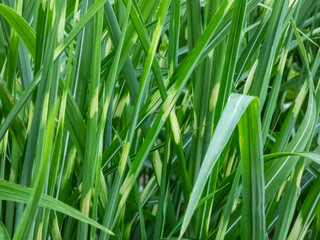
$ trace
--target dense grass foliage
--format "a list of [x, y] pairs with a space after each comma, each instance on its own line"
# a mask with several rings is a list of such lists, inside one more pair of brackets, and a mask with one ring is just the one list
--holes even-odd
[[0, 239], [100, 239], [228, 239], [260, 240], [271, 239], [320, 239], [320, 81], [320, 0], [66, 0], [0, 0]]

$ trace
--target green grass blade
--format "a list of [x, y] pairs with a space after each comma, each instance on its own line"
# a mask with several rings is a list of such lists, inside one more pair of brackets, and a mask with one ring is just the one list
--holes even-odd
[[[57, 200], [50, 196], [42, 194], [39, 203], [40, 206], [46, 208], [65, 214], [71, 217], [89, 224], [109, 233], [112, 234], [112, 232], [100, 224], [92, 220], [91, 218], [87, 217], [78, 210], [58, 200]], [[32, 194], [32, 189], [19, 185], [1, 180], [0, 185], [1, 199], [9, 201], [15, 201], [24, 203], [28, 203], [29, 199]]]
[[15, 30], [16, 32], [25, 44], [29, 51], [29, 52], [33, 58], [35, 55], [36, 38], [33, 30], [23, 18], [17, 14], [14, 10], [7, 6], [2, 4], [0, 4], [0, 13], [8, 22]]
[[6, 228], [2, 222], [0, 222], [0, 238], [4, 240], [9, 240], [11, 239]]
[[246, 239], [265, 239], [266, 230], [265, 215], [265, 210], [264, 175], [263, 150], [260, 118], [259, 115], [259, 104], [256, 102], [250, 105], [239, 121], [239, 141], [241, 156], [242, 182], [242, 195], [243, 199], [241, 227], [241, 238]]
[[201, 194], [207, 180], [217, 160], [227, 143], [229, 139], [240, 119], [242, 115], [246, 110], [249, 105], [254, 99], [254, 98], [248, 96], [232, 94], [230, 97], [225, 109], [222, 114], [211, 141], [204, 159], [197, 179], [192, 192], [184, 218], [180, 233], [180, 238], [184, 234], [195, 210], [196, 206], [200, 199]]

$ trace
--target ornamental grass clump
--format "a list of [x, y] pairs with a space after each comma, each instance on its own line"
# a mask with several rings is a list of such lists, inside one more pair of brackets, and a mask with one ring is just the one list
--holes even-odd
[[219, 240], [320, 239], [320, 124], [319, 120], [320, 100], [320, 1], [315, 0], [68, 0], [0, 0], [0, 240], [58, 239], [214, 239]]

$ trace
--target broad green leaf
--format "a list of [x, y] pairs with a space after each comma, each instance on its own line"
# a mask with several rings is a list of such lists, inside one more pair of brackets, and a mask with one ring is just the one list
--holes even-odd
[[0, 238], [4, 240], [9, 240], [11, 239], [6, 228], [2, 222], [0, 222]]
[[248, 107], [248, 109], [243, 114], [239, 122], [239, 141], [241, 156], [240, 165], [241, 163], [242, 179], [242, 195], [243, 199], [241, 227], [241, 238], [246, 239], [264, 239], [266, 234], [265, 211], [265, 195], [263, 153], [263, 149], [261, 127], [259, 112], [259, 104], [255, 102]]
[[31, 55], [33, 57], [35, 56], [35, 52], [36, 40], [35, 33], [33, 30], [23, 18], [17, 14], [14, 10], [7, 6], [3, 4], [0, 4], [0, 13], [8, 22], [15, 30], [16, 32], [25, 44]]
[[256, 99], [249, 96], [232, 94], [229, 99], [216, 128], [204, 159], [197, 179], [192, 192], [185, 214], [183, 222], [180, 233], [181, 238], [186, 230], [189, 223], [197, 205], [200, 199], [201, 194], [208, 178], [216, 162], [227, 143], [230, 137], [239, 121], [241, 117], [247, 109], [251, 102], [255, 103]]

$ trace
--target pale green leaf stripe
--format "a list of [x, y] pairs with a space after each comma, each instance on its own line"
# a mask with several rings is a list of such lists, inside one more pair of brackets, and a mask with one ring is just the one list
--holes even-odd
[[[50, 196], [42, 194], [39, 204], [42, 207], [57, 211], [61, 213], [69, 216], [80, 221], [91, 225], [97, 228], [110, 234], [115, 235], [111, 231], [97, 222], [86, 216], [78, 210], [58, 200], [57, 200]], [[29, 200], [32, 193], [32, 189], [26, 187], [21, 185], [16, 184], [2, 180], [0, 180], [0, 199], [7, 201], [12, 201], [24, 203], [28, 203]]]
[[197, 179], [192, 192], [186, 211], [180, 233], [180, 239], [186, 230], [189, 223], [199, 201], [204, 187], [211, 172], [216, 162], [227, 143], [230, 137], [244, 112], [245, 112], [251, 102], [258, 100], [250, 96], [241, 95], [235, 94], [231, 94], [224, 110], [219, 121], [211, 141], [208, 147], [208, 151], [206, 153]]

